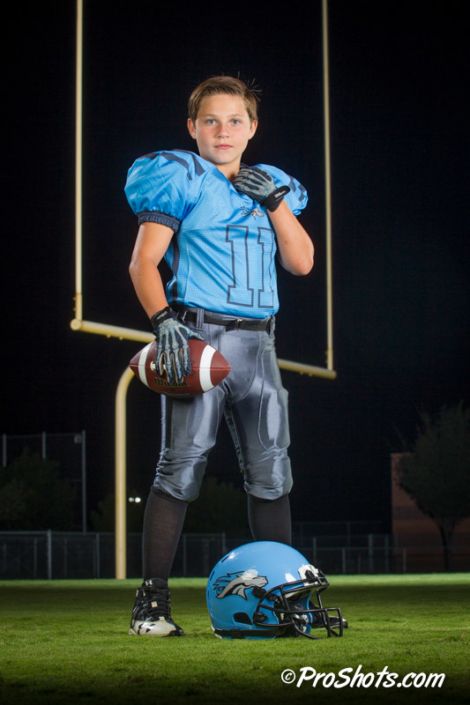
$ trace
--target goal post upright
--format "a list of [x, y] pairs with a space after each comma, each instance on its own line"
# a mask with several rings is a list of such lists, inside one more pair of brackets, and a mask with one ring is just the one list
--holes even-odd
[[75, 99], [75, 285], [74, 308], [74, 321], [82, 321], [83, 315], [82, 270], [82, 216], [83, 208], [82, 204], [83, 154], [83, 36], [83, 0], [77, 0], [76, 5], [76, 76]]
[[327, 313], [327, 337], [326, 360], [328, 370], [334, 371], [333, 348], [333, 283], [332, 260], [332, 209], [331, 186], [331, 153], [330, 130], [330, 103], [329, 88], [330, 84], [329, 73], [329, 42], [328, 19], [328, 0], [322, 0], [322, 68], [324, 131], [325, 199], [325, 216], [326, 230], [325, 234], [326, 246], [326, 291]]

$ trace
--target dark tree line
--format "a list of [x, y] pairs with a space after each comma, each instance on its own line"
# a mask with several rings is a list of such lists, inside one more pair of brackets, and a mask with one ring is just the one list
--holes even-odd
[[70, 482], [62, 477], [59, 465], [56, 461], [41, 458], [39, 454], [25, 450], [21, 455], [0, 471], [0, 530], [70, 530], [74, 511], [75, 491]]
[[407, 445], [399, 466], [399, 481], [404, 490], [412, 497], [421, 511], [432, 519], [438, 526], [443, 546], [446, 571], [451, 567], [451, 556], [452, 540], [456, 526], [465, 518], [470, 516], [470, 409], [465, 409], [462, 402], [455, 406], [442, 408], [438, 414], [434, 415], [423, 412], [420, 416], [416, 439], [411, 445]]

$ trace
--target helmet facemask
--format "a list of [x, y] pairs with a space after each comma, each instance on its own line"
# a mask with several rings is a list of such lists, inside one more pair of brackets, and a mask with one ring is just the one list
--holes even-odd
[[335, 636], [339, 637], [343, 635], [343, 620], [340, 608], [327, 608], [323, 606], [321, 594], [329, 585], [325, 576], [319, 571], [315, 574], [307, 569], [305, 580], [292, 583], [288, 582], [274, 587], [267, 591], [262, 588], [254, 588], [253, 594], [260, 599], [253, 615], [253, 624], [268, 629], [275, 629], [277, 637], [298, 636], [304, 636], [314, 639], [319, 638], [311, 634], [312, 630], [325, 629], [328, 637]]

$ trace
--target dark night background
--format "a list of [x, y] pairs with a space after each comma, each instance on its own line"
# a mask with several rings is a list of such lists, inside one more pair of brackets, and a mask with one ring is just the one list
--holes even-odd
[[[469, 294], [468, 161], [468, 30], [465, 1], [391, 2], [330, 0], [335, 360], [336, 382], [282, 373], [290, 398], [294, 490], [291, 494], [294, 520], [378, 520], [388, 529], [390, 492], [389, 453], [399, 448], [397, 430], [412, 438], [421, 408], [433, 411], [462, 399], [470, 401], [468, 313]], [[255, 81], [262, 89], [260, 127], [244, 158], [248, 163], [269, 162], [296, 176], [310, 192], [309, 208], [300, 219], [316, 243], [316, 269], [305, 279], [279, 272], [281, 306], [277, 328], [278, 356], [323, 366], [325, 345], [323, 128], [322, 121], [320, 0], [313, 1], [307, 17], [300, 2], [289, 3], [282, 12], [269, 12], [270, 5], [173, 4], [168, 2], [93, 2], [85, 1], [84, 92], [84, 319], [148, 330], [148, 325], [133, 292], [127, 269], [137, 227], [123, 193], [126, 171], [137, 156], [159, 148], [196, 148], [185, 131], [186, 99], [194, 85], [210, 75], [224, 73]], [[114, 397], [117, 380], [139, 345], [70, 331], [74, 289], [74, 176], [75, 2], [19, 4], [6, 22], [4, 113], [9, 120], [4, 149], [3, 364], [3, 434], [87, 430], [89, 508], [113, 490]], [[159, 441], [159, 400], [135, 381], [129, 390], [129, 486], [145, 494], [151, 482]], [[211, 458], [208, 474], [240, 483], [229, 438], [222, 428], [219, 446]]]

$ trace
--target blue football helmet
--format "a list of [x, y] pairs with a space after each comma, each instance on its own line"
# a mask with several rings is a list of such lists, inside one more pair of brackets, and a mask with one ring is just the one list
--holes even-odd
[[310, 564], [306, 558], [291, 546], [273, 541], [255, 541], [241, 546], [231, 551], [218, 561], [209, 576], [206, 594], [207, 604], [214, 634], [222, 638], [249, 638], [253, 639], [298, 636], [317, 638], [311, 633], [317, 629], [325, 629], [327, 636], [343, 636], [343, 628], [346, 624], [339, 608], [325, 608], [320, 595], [330, 584], [322, 572]]

